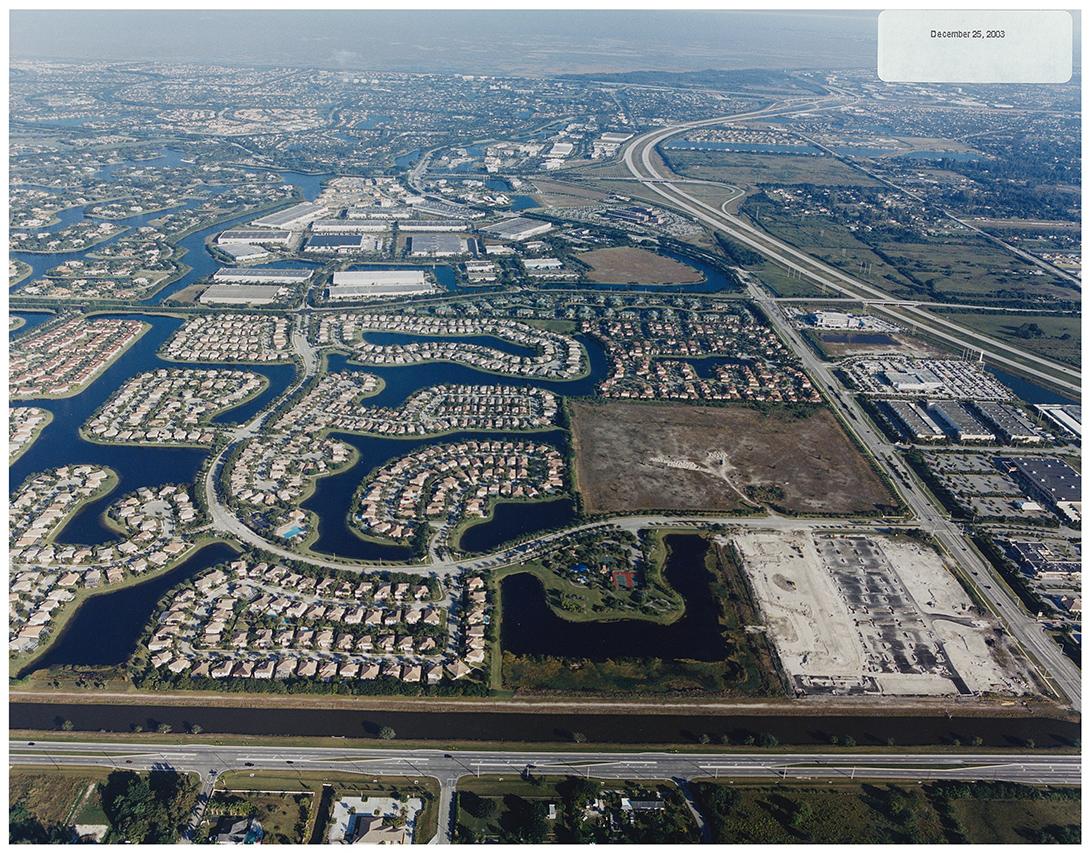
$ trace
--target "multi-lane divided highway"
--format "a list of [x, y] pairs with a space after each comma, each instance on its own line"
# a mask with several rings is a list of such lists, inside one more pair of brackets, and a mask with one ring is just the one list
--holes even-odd
[[688, 780], [718, 778], [742, 781], [818, 781], [839, 782], [864, 779], [909, 782], [941, 780], [1007, 780], [1028, 784], [1081, 785], [1081, 757], [1077, 755], [1045, 755], [1029, 752], [950, 754], [879, 755], [849, 752], [729, 753], [596, 752], [459, 750], [330, 748], [205, 744], [163, 745], [109, 742], [68, 742], [52, 740], [8, 742], [10, 766], [57, 767], [100, 767], [137, 770], [168, 769], [200, 775], [207, 794], [221, 775], [227, 771], [347, 772], [366, 777], [394, 776], [438, 780], [441, 790], [439, 828], [435, 840], [440, 843], [450, 841], [453, 794], [461, 777], [488, 775], [575, 775], [604, 780]]
[[[958, 563], [970, 578], [988, 578], [989, 583], [977, 582], [977, 590], [1004, 621], [1038, 667], [1043, 680], [1077, 710], [1081, 710], [1081, 673], [1007, 588], [990, 563], [978, 554], [962, 531], [931, 503], [924, 489], [911, 481], [900, 491], [922, 526], [936, 537], [952, 559]], [[728, 120], [723, 118], [659, 128], [634, 139], [625, 150], [623, 160], [630, 172], [672, 207], [688, 213], [699, 221], [742, 242], [776, 262], [831, 289], [853, 297], [890, 302], [889, 294], [832, 268], [726, 212], [706, 205], [663, 176], [652, 159], [659, 143], [686, 130]], [[961, 348], [972, 347], [993, 361], [1049, 381], [1078, 396], [1082, 389], [1080, 372], [994, 340], [911, 306], [881, 305], [882, 310], [902, 323], [909, 323]], [[769, 293], [751, 278], [747, 284], [750, 296], [760, 305], [779, 335], [796, 351], [814, 382], [896, 484], [900, 478], [895, 467], [893, 448], [871, 427], [857, 402], [849, 395], [843, 395], [827, 366], [817, 358], [781, 315]], [[728, 117], [734, 121], [782, 112], [784, 106], [773, 106], [760, 111]], [[837, 102], [832, 97], [815, 101], [807, 108], [816, 108]]]

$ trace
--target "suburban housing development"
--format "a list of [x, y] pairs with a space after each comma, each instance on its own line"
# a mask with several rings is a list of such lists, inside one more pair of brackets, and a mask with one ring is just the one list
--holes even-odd
[[[213, 841], [217, 843], [630, 842], [1071, 842], [1076, 836], [1081, 718], [1081, 332], [1080, 85], [885, 83], [869, 67], [531, 74], [523, 70], [409, 71], [293, 64], [45, 59], [12, 54], [9, 141], [9, 692], [14, 840]], [[61, 815], [49, 810], [49, 760], [75, 776]], [[159, 829], [130, 820], [135, 812], [167, 815]]]

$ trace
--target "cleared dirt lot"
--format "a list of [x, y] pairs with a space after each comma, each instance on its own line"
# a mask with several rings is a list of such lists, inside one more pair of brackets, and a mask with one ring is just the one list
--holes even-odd
[[654, 510], [673, 511], [701, 510], [730, 511], [754, 506], [746, 502], [746, 487], [769, 491], [777, 488], [776, 505], [788, 511], [845, 515], [892, 510], [895, 502], [889, 491], [848, 439], [831, 413], [824, 408], [803, 419], [739, 406], [712, 407], [660, 404], [574, 402], [570, 406], [577, 481], [587, 513]]
[[1029, 678], [995, 633], [995, 624], [981, 616], [937, 553], [914, 543], [875, 536], [796, 532], [744, 532], [732, 540], [753, 588], [772, 641], [795, 688], [802, 693], [933, 695], [991, 692], [1019, 695], [1031, 691]]
[[675, 284], [698, 283], [704, 281], [704, 276], [696, 269], [688, 265], [645, 249], [624, 247], [596, 250], [580, 255], [578, 259], [594, 268], [587, 276], [595, 282], [621, 284], [632, 282], [643, 284]]

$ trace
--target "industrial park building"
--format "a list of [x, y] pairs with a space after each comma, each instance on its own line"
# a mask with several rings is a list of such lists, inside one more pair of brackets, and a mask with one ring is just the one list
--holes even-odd
[[338, 254], [364, 252], [373, 252], [378, 250], [380, 243], [379, 239], [371, 236], [361, 235], [333, 234], [312, 236], [306, 243], [306, 251]]
[[292, 284], [305, 282], [312, 276], [313, 271], [305, 269], [248, 268], [238, 269], [221, 268], [213, 276], [213, 281], [217, 283], [236, 283], [240, 284], [257, 283], [275, 283]]
[[816, 311], [811, 316], [811, 322], [816, 328], [831, 329], [840, 329], [859, 328], [863, 326], [862, 319], [850, 314], [832, 311]]
[[1033, 407], [1044, 417], [1063, 430], [1081, 441], [1081, 406], [1077, 404], [1037, 404]]
[[526, 269], [531, 271], [561, 269], [563, 266], [563, 262], [556, 258], [537, 258], [535, 259], [524, 259], [523, 263]]
[[437, 233], [439, 234], [430, 234], [414, 235], [411, 239], [411, 256], [431, 256], [438, 257], [465, 254], [467, 250], [467, 241], [455, 234]]
[[1035, 492], [1070, 518], [1076, 521], [1081, 521], [1081, 474], [1064, 461], [1054, 457], [1007, 457], [998, 461], [1005, 466], [1008, 473], [1017, 474], [1032, 487]]
[[199, 297], [199, 301], [203, 304], [234, 305], [262, 305], [269, 304], [275, 301], [286, 291], [284, 287], [272, 285], [259, 285], [227, 284], [225, 285], [212, 285]]
[[332, 283], [328, 289], [328, 295], [330, 300], [347, 299], [357, 299], [384, 296], [393, 296], [416, 295], [435, 292], [437, 288], [425, 279], [424, 270], [415, 268], [403, 268], [401, 269], [345, 271], [334, 272]]
[[378, 220], [356, 219], [352, 220], [344, 219], [319, 219], [312, 223], [311, 227], [313, 234], [335, 234], [339, 233], [352, 234], [387, 231], [390, 227], [387, 221]]
[[346, 212], [346, 216], [351, 219], [400, 219], [411, 218], [416, 214], [412, 207], [404, 206], [387, 206], [379, 205], [375, 206], [351, 207]]
[[888, 369], [883, 372], [884, 377], [893, 389], [901, 393], [933, 393], [944, 388], [944, 382], [928, 369], [923, 368], [909, 371], [903, 371]]
[[928, 406], [928, 411], [940, 421], [948, 425], [954, 436], [959, 442], [968, 441], [994, 441], [997, 437], [978, 420], [964, 404], [948, 401], [942, 401]]
[[538, 220], [521, 217], [516, 217], [511, 219], [501, 221], [480, 229], [482, 233], [501, 239], [520, 241], [548, 232], [552, 229], [552, 224]]
[[399, 230], [403, 232], [454, 232], [468, 230], [467, 222], [456, 220], [417, 220], [406, 220], [399, 222]]
[[471, 219], [484, 217], [485, 213], [469, 206], [443, 200], [425, 199], [425, 200], [413, 203], [411, 208], [420, 213], [441, 217]]
[[227, 244], [218, 244], [218, 249], [230, 257], [235, 261], [244, 263], [254, 261], [262, 258], [269, 257], [273, 254], [270, 250], [250, 243], [231, 243]]
[[912, 438], [918, 441], [945, 441], [946, 435], [939, 425], [924, 411], [914, 403], [902, 400], [887, 400], [882, 403], [892, 414], [896, 420]]
[[255, 226], [273, 228], [300, 229], [306, 226], [306, 224], [328, 212], [328, 208], [323, 205], [308, 203], [301, 203], [284, 210], [269, 214], [258, 219], [253, 220], [251, 224]]
[[1011, 405], [995, 402], [977, 402], [973, 405], [987, 421], [993, 426], [1004, 441], [1010, 443], [1039, 444], [1044, 440], [1040, 431], [1024, 417], [1018, 409]]
[[285, 244], [289, 243], [292, 237], [292, 232], [287, 230], [265, 229], [230, 229], [221, 233], [217, 239], [217, 244], [260, 243], [278, 243]]

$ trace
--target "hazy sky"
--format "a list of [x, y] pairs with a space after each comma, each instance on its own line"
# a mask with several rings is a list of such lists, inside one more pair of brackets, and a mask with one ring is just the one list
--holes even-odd
[[150, 11], [14, 10], [9, 13], [10, 53], [12, 58], [148, 60], [440, 72], [544, 74], [593, 71], [734, 69], [739, 68], [875, 68], [877, 12], [605, 11], [526, 10], [435, 11], [253, 10], [215, 11], [185, 10]]

